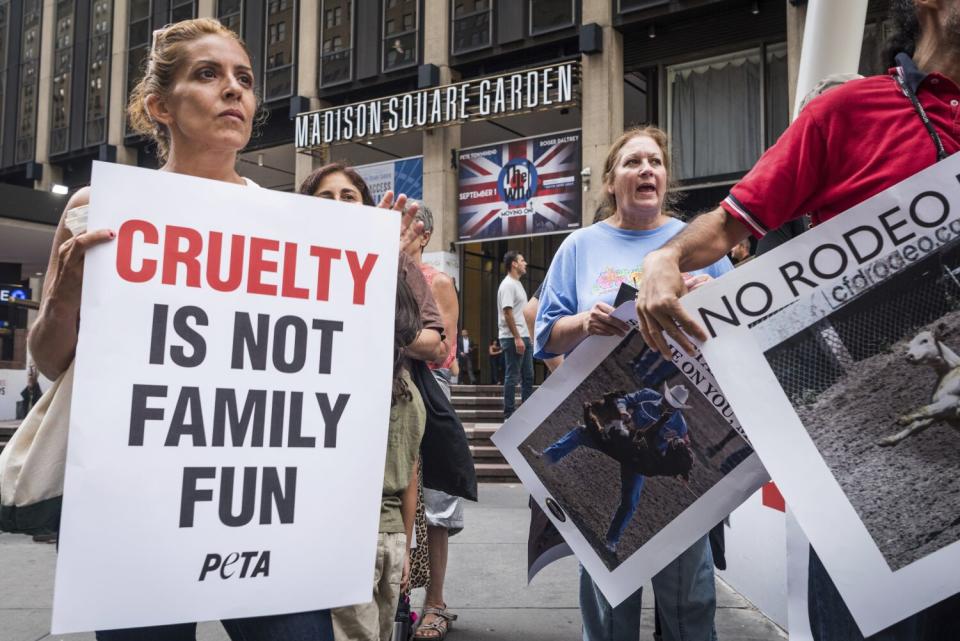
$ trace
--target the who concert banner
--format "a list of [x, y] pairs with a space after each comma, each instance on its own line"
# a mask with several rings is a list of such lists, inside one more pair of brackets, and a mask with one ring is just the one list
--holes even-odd
[[754, 446], [837, 587], [865, 637], [960, 591], [960, 475], [956, 474], [960, 445], [960, 183], [959, 153], [907, 179], [682, 299], [685, 308], [703, 325], [711, 337], [701, 349]]
[[[86, 254], [53, 610], [53, 633], [134, 627], [307, 611], [368, 601], [374, 568], [390, 401], [399, 217], [385, 210], [107, 163], [94, 163], [88, 227], [112, 229], [117, 237]], [[362, 370], [352, 365], [360, 353], [366, 356]]]
[[[763, 485], [769, 477], [741, 432], [738, 421], [702, 358], [690, 358], [677, 350], [669, 362], [647, 348], [638, 332], [632, 331], [626, 338], [589, 336], [495, 434], [493, 440], [532, 496], [610, 602], [616, 606], [698, 540]], [[635, 304], [631, 299], [616, 309], [615, 316], [637, 327]], [[556, 547], [532, 565], [541, 567], [566, 551]]]
[[396, 194], [404, 194], [413, 199], [422, 200], [423, 196], [423, 160], [422, 156], [408, 158], [378, 163], [356, 166], [356, 170], [367, 183], [375, 204], [381, 200], [386, 191], [391, 190]]
[[469, 242], [507, 237], [568, 232], [581, 226], [581, 147], [579, 131], [569, 131], [463, 150], [459, 154], [458, 242]]

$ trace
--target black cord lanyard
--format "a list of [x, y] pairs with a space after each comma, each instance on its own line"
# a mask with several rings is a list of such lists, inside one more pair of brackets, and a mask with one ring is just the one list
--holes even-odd
[[945, 150], [941, 139], [938, 133], [933, 127], [927, 114], [915, 94], [906, 83], [899, 70], [894, 74], [894, 78], [903, 93], [911, 102], [915, 111], [920, 118], [929, 135], [933, 141], [936, 149], [936, 154], [938, 162], [946, 158], [947, 154]]

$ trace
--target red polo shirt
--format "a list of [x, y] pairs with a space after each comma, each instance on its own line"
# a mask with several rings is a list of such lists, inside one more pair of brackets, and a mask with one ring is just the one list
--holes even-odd
[[[892, 76], [886, 75], [851, 81], [811, 101], [774, 145], [768, 149], [745, 177], [734, 186], [722, 205], [729, 213], [747, 226], [758, 238], [788, 221], [810, 212], [814, 224], [827, 220], [936, 162], [936, 148], [919, 116]], [[949, 155], [960, 150], [960, 86], [939, 73], [922, 74], [907, 55], [900, 54], [897, 59], [906, 84], [913, 89]]]

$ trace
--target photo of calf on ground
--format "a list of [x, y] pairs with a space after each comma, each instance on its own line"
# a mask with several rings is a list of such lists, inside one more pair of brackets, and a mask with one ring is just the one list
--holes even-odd
[[708, 399], [697, 385], [674, 365], [647, 349], [638, 333], [633, 332], [603, 361], [549, 417], [524, 440], [519, 450], [549, 493], [611, 571], [679, 515], [753, 452], [724, 416], [733, 414], [714, 386]]
[[957, 473], [960, 451], [960, 251], [955, 244], [894, 275], [833, 312], [824, 319], [766, 352], [766, 357], [808, 433], [893, 572], [960, 539], [960, 477]]

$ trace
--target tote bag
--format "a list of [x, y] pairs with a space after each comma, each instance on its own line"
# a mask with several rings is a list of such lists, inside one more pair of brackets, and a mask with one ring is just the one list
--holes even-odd
[[59, 524], [64, 477], [74, 366], [72, 362], [29, 412], [0, 455], [0, 530], [32, 534], [58, 531]]

